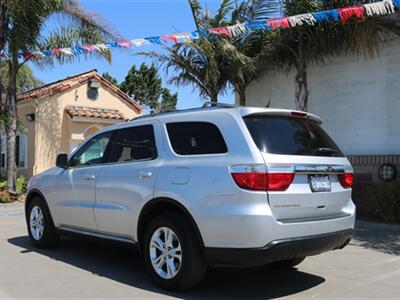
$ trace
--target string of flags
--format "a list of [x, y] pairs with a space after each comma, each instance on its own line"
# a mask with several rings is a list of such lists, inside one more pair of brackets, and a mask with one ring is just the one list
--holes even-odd
[[[352, 18], [356, 18], [361, 20], [371, 16], [381, 16], [393, 14], [396, 9], [400, 11], [400, 0], [385, 0], [383, 1], [356, 6], [333, 9], [279, 18], [235, 24], [235, 25], [225, 27], [211, 28], [206, 31], [202, 30], [141, 38], [130, 40], [121, 40], [114, 42], [54, 49], [50, 50], [32, 51], [28, 51], [19, 53], [19, 58], [27, 60], [34, 58], [42, 58], [50, 56], [58, 56], [62, 55], [69, 56], [77, 55], [95, 51], [99, 52], [103, 52], [113, 48], [136, 48], [148, 45], [162, 45], [168, 43], [182, 43], [190, 40], [194, 40], [198, 39], [202, 36], [207, 37], [208, 34], [214, 34], [221, 37], [230, 38], [237, 36], [246, 32], [257, 30], [276, 30], [282, 28], [287, 28], [305, 25], [312, 26], [322, 22], [332, 22], [336, 23], [341, 22], [345, 23]], [[0, 53], [0, 58], [8, 58], [8, 54]]]

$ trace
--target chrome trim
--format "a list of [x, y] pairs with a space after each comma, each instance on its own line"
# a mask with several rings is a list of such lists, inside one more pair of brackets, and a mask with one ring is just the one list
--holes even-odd
[[102, 233], [90, 231], [74, 228], [69, 227], [64, 225], [61, 226], [57, 228], [60, 230], [79, 234], [96, 237], [99, 238], [108, 239], [118, 241], [132, 244], [136, 244], [136, 241], [126, 237], [117, 236], [109, 234]]
[[352, 215], [347, 213], [342, 212], [342, 213], [333, 214], [320, 216], [306, 217], [301, 218], [283, 219], [277, 219], [278, 222], [285, 223], [285, 224], [296, 223], [310, 222], [319, 221], [324, 221], [336, 219], [340, 218], [349, 217]]
[[341, 174], [345, 172], [345, 166], [341, 165], [306, 165], [296, 164], [295, 167], [295, 173], [319, 174]]

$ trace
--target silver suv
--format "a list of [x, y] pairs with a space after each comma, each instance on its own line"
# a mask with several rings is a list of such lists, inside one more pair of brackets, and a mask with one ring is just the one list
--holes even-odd
[[29, 182], [26, 200], [26, 217], [30, 239], [35, 246], [44, 247], [55, 246], [61, 234], [74, 233], [131, 243], [142, 253], [150, 276], [161, 287], [172, 290], [180, 290], [192, 287], [200, 282], [209, 266], [253, 266], [271, 264], [282, 267], [293, 267], [309, 256], [344, 247], [350, 241], [355, 220], [355, 207], [351, 198], [353, 171], [349, 162], [329, 136], [320, 127], [321, 120], [317, 116], [303, 112], [277, 109], [214, 106], [206, 108], [166, 113], [141, 117], [129, 122], [105, 128], [88, 139], [70, 155], [60, 154], [57, 158], [56, 167], [34, 177]]

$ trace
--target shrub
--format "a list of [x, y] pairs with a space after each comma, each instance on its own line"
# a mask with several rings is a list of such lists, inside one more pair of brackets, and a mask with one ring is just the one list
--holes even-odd
[[9, 192], [5, 190], [1, 190], [0, 193], [0, 203], [7, 203], [12, 202], [11, 196], [10, 196]]
[[22, 175], [21, 175], [17, 178], [16, 183], [16, 190], [18, 194], [24, 194], [26, 191], [27, 186], [27, 182], [24, 176]]
[[389, 222], [400, 222], [400, 184], [397, 182], [385, 182], [385, 183], [374, 186], [370, 191], [371, 206], [378, 218], [384, 221]]
[[7, 181], [1, 181], [0, 184], [0, 190], [3, 190], [7, 188]]

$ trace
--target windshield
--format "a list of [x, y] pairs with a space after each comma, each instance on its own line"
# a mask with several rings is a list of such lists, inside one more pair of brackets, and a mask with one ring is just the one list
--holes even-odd
[[260, 151], [275, 154], [293, 155], [314, 156], [325, 156], [342, 157], [344, 156], [338, 147], [322, 128], [316, 122], [306, 119], [283, 116], [248, 116], [243, 118], [254, 141]]

